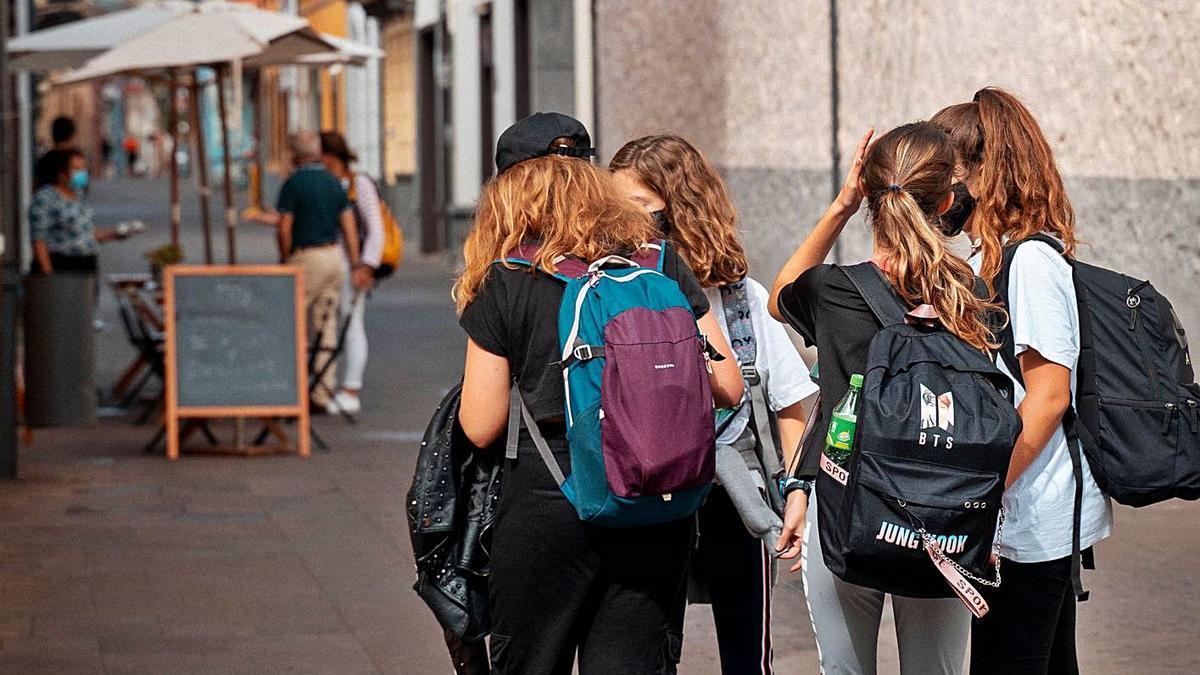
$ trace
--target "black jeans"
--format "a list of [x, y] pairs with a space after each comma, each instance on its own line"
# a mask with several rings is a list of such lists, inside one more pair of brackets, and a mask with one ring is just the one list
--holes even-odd
[[991, 610], [984, 618], [975, 620], [972, 626], [970, 675], [1073, 675], [1079, 672], [1075, 645], [1076, 603], [1070, 577], [1070, 557], [1039, 563], [1019, 563], [1002, 558], [1003, 581], [999, 589], [983, 589]]
[[[690, 579], [707, 593], [707, 600], [711, 603], [722, 672], [728, 675], [772, 674], [771, 611], [772, 560], [762, 541], [748, 532], [726, 490], [715, 485], [698, 515], [698, 541], [691, 558]], [[687, 598], [686, 590], [679, 597], [672, 629], [681, 641]], [[676, 664], [682, 654], [675, 654]]]
[[[584, 524], [561, 492], [523, 430], [517, 460], [507, 462], [493, 541], [493, 566], [489, 581], [489, 599], [492, 627], [490, 647], [494, 675], [570, 675], [577, 654], [580, 675], [658, 675], [666, 666], [668, 621], [685, 571], [695, 529], [691, 518], [661, 525], [632, 528], [603, 528]], [[570, 473], [565, 438], [547, 438], [565, 472]]]

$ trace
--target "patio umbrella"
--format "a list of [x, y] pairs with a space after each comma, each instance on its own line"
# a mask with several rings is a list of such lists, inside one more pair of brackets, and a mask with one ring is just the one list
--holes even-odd
[[157, 0], [128, 9], [105, 14], [29, 33], [9, 39], [6, 46], [10, 68], [43, 73], [77, 67], [128, 39], [143, 33], [181, 14], [194, 11], [195, 3], [188, 0]]
[[369, 59], [381, 58], [385, 55], [382, 50], [357, 42], [326, 33], [318, 33], [322, 40], [334, 47], [334, 51], [312, 53], [297, 58], [296, 63], [306, 65], [322, 65], [339, 63], [353, 65], [362, 65]]
[[338, 50], [310, 28], [307, 19], [222, 0], [207, 0], [192, 6], [190, 11], [173, 14], [160, 23], [119, 42], [73, 71], [55, 78], [56, 83], [64, 84], [96, 79], [119, 74], [159, 70], [174, 67], [204, 66], [240, 61], [247, 67], [293, 63], [305, 55]]
[[[208, 0], [191, 6], [188, 11], [172, 14], [155, 26], [131, 36], [72, 71], [53, 78], [54, 84], [68, 84], [123, 74], [130, 74], [212, 66], [217, 73], [218, 101], [224, 149], [226, 224], [229, 262], [236, 262], [235, 228], [237, 216], [233, 206], [227, 122], [221, 81], [230, 63], [239, 62], [246, 67], [292, 63], [309, 54], [338, 51], [335, 47], [310, 28], [306, 19], [221, 0]], [[205, 260], [212, 262], [210, 227], [207, 212], [208, 183], [206, 167], [199, 166], [201, 208], [205, 239]], [[198, 77], [193, 73], [193, 107], [198, 103]], [[203, 149], [203, 130], [195, 123], [199, 149]], [[172, 214], [178, 214], [177, 204], [172, 204]]]

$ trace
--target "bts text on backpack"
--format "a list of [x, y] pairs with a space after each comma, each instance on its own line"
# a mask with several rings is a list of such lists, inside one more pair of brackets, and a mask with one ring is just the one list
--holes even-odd
[[[1121, 504], [1138, 507], [1174, 498], [1196, 500], [1200, 495], [1200, 387], [1195, 381], [1186, 336], [1170, 302], [1147, 281], [1141, 281], [1124, 274], [1067, 258], [1071, 267], [1079, 313], [1080, 353], [1076, 376], [1076, 402], [1064, 415], [1063, 422], [1076, 479], [1073, 528], [1073, 579], [1079, 599], [1087, 599], [1079, 579], [1082, 494], [1081, 450], [1100, 489]], [[1063, 244], [1051, 236], [1039, 234], [1005, 247], [1002, 269], [995, 282], [995, 289], [1007, 306], [1011, 266], [1018, 247], [1028, 242], [1041, 242], [1063, 253]], [[1014, 378], [1024, 383], [1010, 326], [1003, 333], [1001, 355]]]
[[1001, 498], [1012, 451], [1022, 423], [1011, 402], [1010, 382], [986, 356], [940, 326], [930, 328], [906, 323], [907, 308], [871, 262], [843, 268], [882, 326], [871, 341], [853, 452], [844, 468], [823, 455], [816, 493], [819, 502], [819, 529], [826, 565], [842, 580], [906, 597], [959, 597], [976, 616], [984, 616], [989, 607], [970, 581], [996, 587], [1000, 581], [999, 567], [991, 562], [1002, 521]]
[[[706, 345], [698, 330], [691, 306], [676, 282], [662, 273], [664, 242], [656, 242], [630, 258], [611, 256], [589, 263], [567, 257], [555, 261], [554, 277], [567, 285], [559, 314], [559, 335], [566, 400], [566, 418], [572, 473], [565, 477], [515, 388], [510, 416], [508, 457], [514, 457], [518, 415], [522, 418], [549, 470], [583, 521], [611, 527], [649, 525], [683, 518], [697, 512], [708, 492], [714, 475], [715, 451], [712, 392], [709, 384]], [[505, 259], [510, 264], [533, 266], [538, 248], [526, 244]]]

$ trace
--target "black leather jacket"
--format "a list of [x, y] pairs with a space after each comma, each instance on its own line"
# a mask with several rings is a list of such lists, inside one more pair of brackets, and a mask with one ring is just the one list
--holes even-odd
[[412, 485], [408, 491], [406, 509], [418, 578], [414, 588], [430, 607], [443, 627], [468, 643], [482, 638], [488, 632], [486, 580], [490, 570], [489, 542], [499, 497], [503, 457], [503, 440], [484, 450], [477, 449], [464, 435], [457, 421], [462, 388], [459, 383], [446, 395], [431, 419], [420, 448]]

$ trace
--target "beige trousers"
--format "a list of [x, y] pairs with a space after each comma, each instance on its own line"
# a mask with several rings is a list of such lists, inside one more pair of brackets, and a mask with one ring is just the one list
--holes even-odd
[[[336, 346], [337, 338], [339, 298], [345, 275], [345, 265], [341, 248], [335, 245], [298, 250], [289, 257], [288, 262], [301, 268], [303, 273], [307, 312], [309, 343], [320, 345], [312, 367], [314, 374], [324, 368]], [[313, 390], [310, 402], [317, 406], [324, 406], [336, 390], [336, 364], [331, 363], [322, 376], [319, 385]]]

